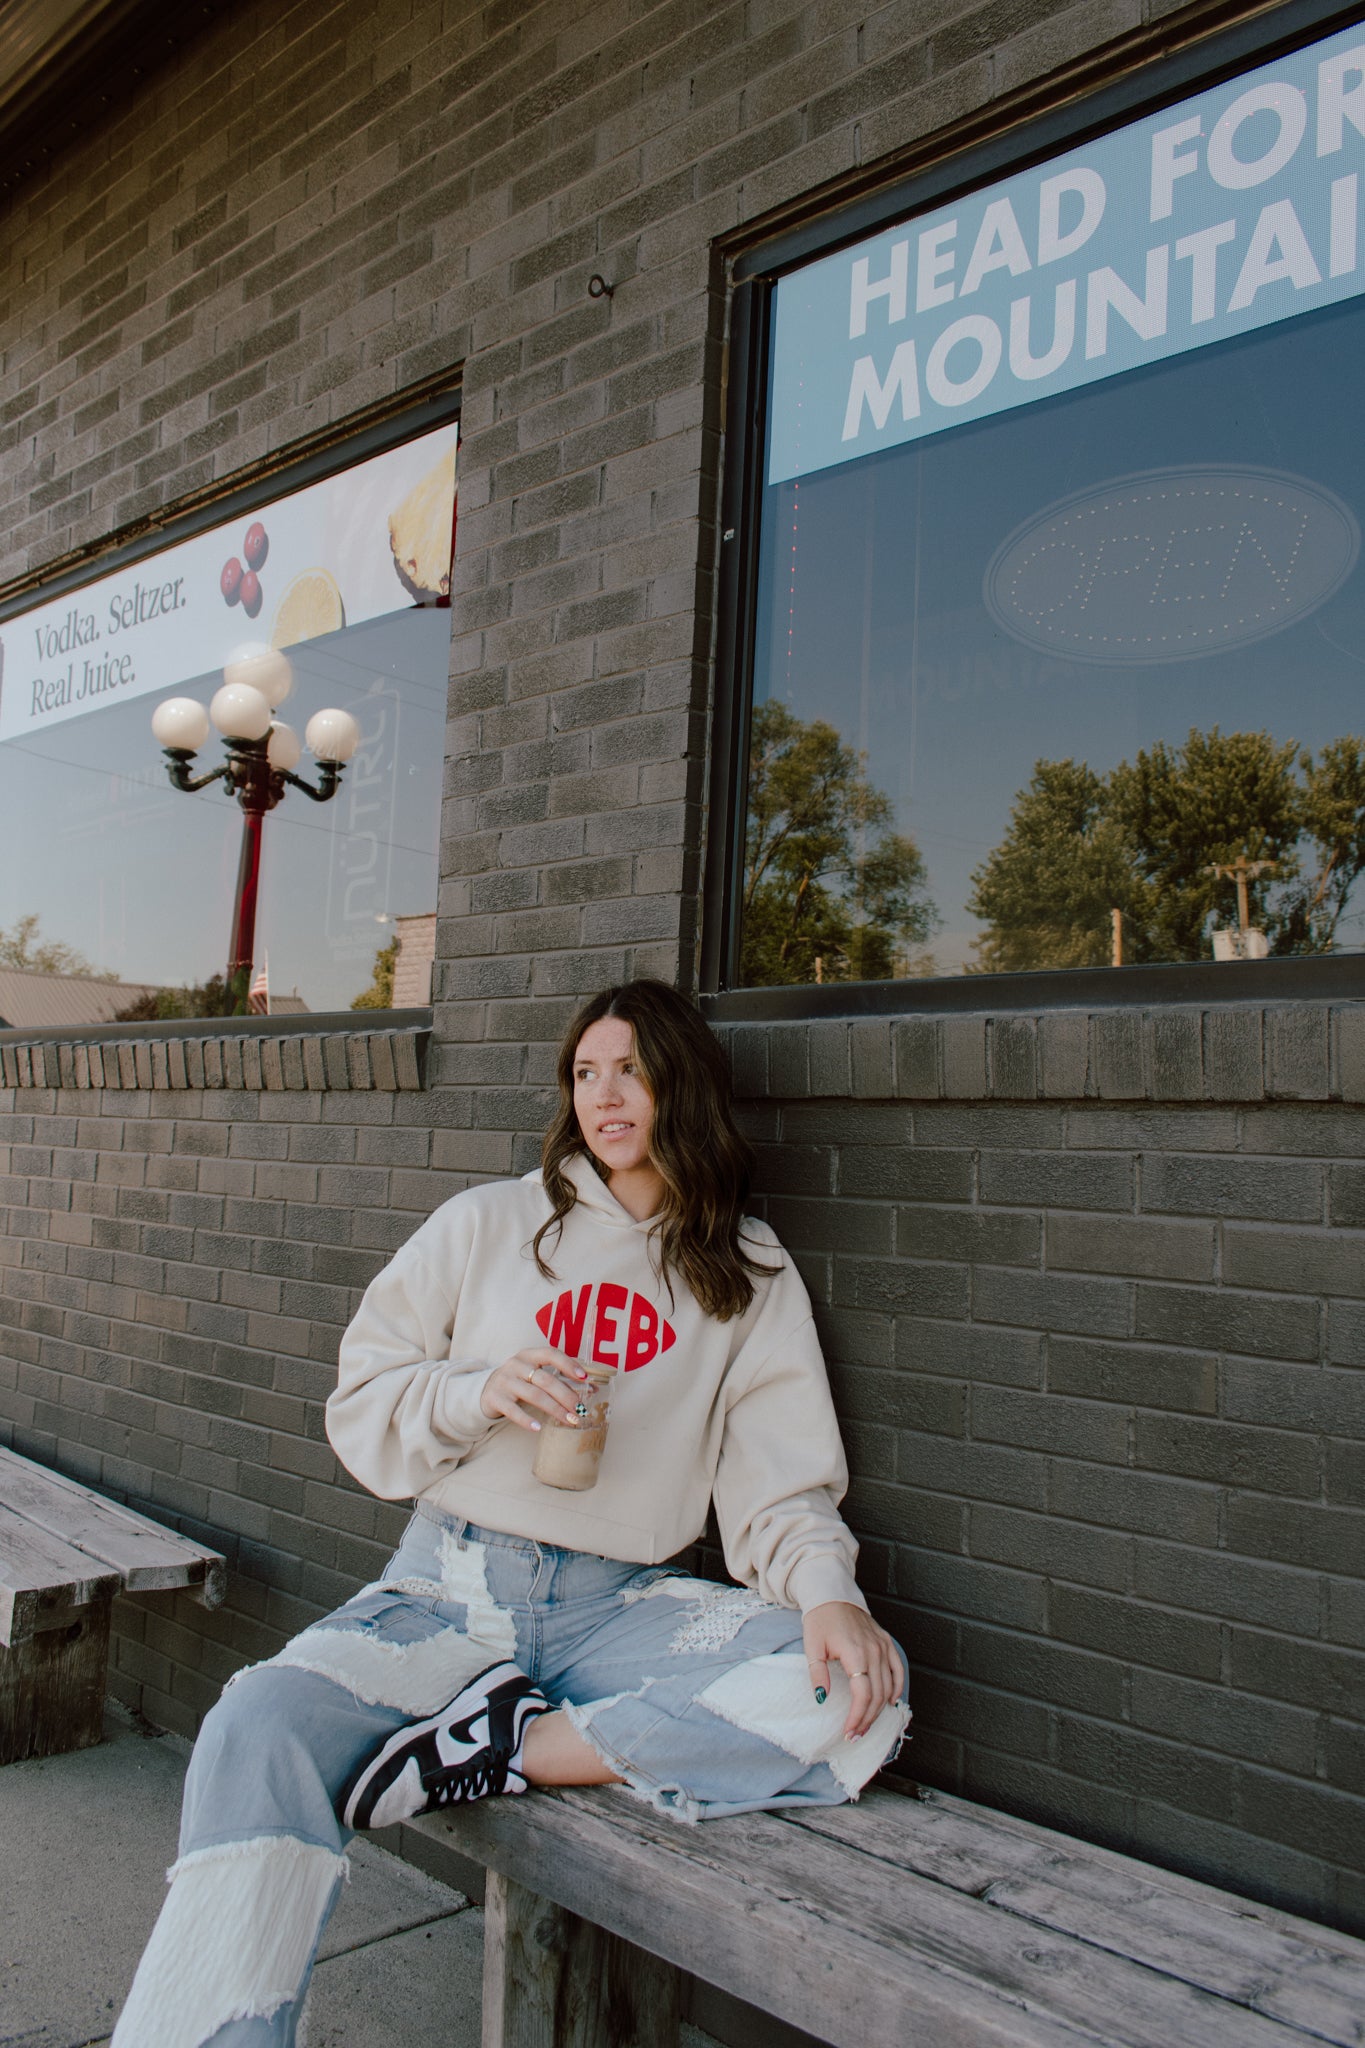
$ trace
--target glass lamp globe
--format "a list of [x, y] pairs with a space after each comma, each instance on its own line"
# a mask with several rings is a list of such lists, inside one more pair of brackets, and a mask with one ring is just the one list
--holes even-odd
[[271, 725], [267, 749], [267, 759], [272, 769], [284, 772], [291, 772], [297, 767], [302, 751], [302, 743], [296, 731], [287, 724], [277, 721]]
[[265, 694], [248, 684], [240, 681], [225, 684], [215, 694], [210, 704], [209, 713], [215, 726], [229, 739], [253, 741], [264, 737], [271, 725], [271, 708]]
[[293, 678], [292, 667], [284, 653], [262, 642], [247, 642], [236, 648], [223, 666], [224, 684], [246, 684], [265, 696], [270, 707], [275, 708], [285, 700], [292, 690]]
[[203, 745], [209, 733], [209, 716], [202, 703], [186, 697], [174, 697], [163, 701], [156, 707], [151, 720], [154, 736], [162, 747], [169, 750], [194, 753]]
[[319, 761], [343, 764], [351, 759], [359, 743], [360, 731], [357, 722], [351, 714], [340, 709], [328, 708], [315, 713], [308, 723], [305, 732], [306, 744]]

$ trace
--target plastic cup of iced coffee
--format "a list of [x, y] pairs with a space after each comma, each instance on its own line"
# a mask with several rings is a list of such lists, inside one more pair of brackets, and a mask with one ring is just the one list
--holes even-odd
[[540, 1431], [532, 1467], [533, 1476], [543, 1484], [564, 1490], [589, 1490], [596, 1484], [600, 1462], [608, 1431], [611, 1382], [617, 1377], [614, 1370], [588, 1366], [588, 1380], [574, 1383], [578, 1391], [577, 1426], [544, 1420]]

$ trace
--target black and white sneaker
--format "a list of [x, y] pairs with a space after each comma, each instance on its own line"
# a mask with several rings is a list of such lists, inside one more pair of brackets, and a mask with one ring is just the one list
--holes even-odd
[[344, 1789], [339, 1802], [343, 1823], [353, 1829], [381, 1828], [435, 1809], [497, 1793], [520, 1793], [528, 1787], [519, 1767], [524, 1733], [531, 1720], [549, 1710], [549, 1703], [530, 1678], [511, 1662], [500, 1662], [479, 1673], [441, 1712], [397, 1730], [359, 1769]]

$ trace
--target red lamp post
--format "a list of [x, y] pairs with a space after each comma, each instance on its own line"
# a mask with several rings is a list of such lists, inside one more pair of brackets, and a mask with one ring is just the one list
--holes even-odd
[[[344, 764], [354, 755], [360, 731], [351, 714], [334, 708], [317, 712], [309, 722], [305, 740], [320, 764], [317, 787], [293, 773], [302, 751], [297, 733], [272, 715], [292, 687], [292, 672], [286, 657], [275, 649], [244, 650], [224, 667], [225, 683], [216, 693], [207, 712], [197, 700], [173, 697], [157, 707], [151, 725], [166, 754], [169, 780], [181, 792], [194, 793], [221, 779], [238, 800], [244, 817], [227, 972], [234, 1014], [246, 1012], [252, 964], [264, 818], [294, 787], [318, 804], [335, 796]], [[190, 765], [208, 734], [210, 719], [224, 736], [229, 758], [204, 776], [193, 776]]]

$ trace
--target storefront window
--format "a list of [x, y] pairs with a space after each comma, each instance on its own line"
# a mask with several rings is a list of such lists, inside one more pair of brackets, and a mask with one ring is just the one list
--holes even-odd
[[1365, 340], [1359, 175], [1365, 143], [1365, 35], [1353, 29], [785, 276], [774, 288], [738, 972], [741, 986], [1359, 951], [1365, 939], [1365, 596], [1358, 559], [1365, 504], [1365, 417], [1354, 386]]
[[[269, 1011], [286, 1015], [390, 1004], [400, 944], [425, 955], [423, 975], [398, 977], [410, 1000], [428, 1001], [447, 681], [457, 428], [452, 423], [4, 621], [0, 636], [0, 1013], [10, 1025]], [[194, 794], [173, 787], [151, 721], [158, 706], [175, 697], [209, 707], [226, 673], [271, 678], [275, 722], [303, 739], [316, 712], [334, 708], [355, 720], [354, 749], [328, 802], [286, 782], [260, 825], [259, 889], [246, 975], [227, 971], [242, 908], [244, 808], [221, 778]], [[220, 732], [209, 730], [181, 780], [200, 778], [229, 757]], [[292, 772], [316, 790], [330, 778], [306, 747]], [[271, 758], [288, 767], [297, 750], [277, 733]]]

